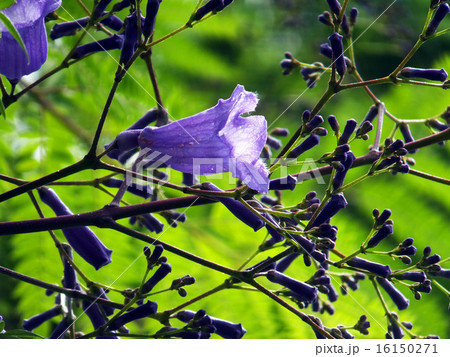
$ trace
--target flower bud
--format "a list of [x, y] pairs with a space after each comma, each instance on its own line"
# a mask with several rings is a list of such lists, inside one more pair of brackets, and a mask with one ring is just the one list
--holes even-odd
[[269, 185], [269, 190], [294, 190], [297, 184], [297, 180], [294, 176], [290, 175], [287, 176], [282, 178], [270, 180]]
[[335, 116], [334, 115], [330, 115], [328, 118], [328, 123], [330, 124], [331, 128], [335, 133], [339, 132], [340, 128], [339, 124]]
[[425, 35], [426, 37], [433, 35], [436, 31], [438, 27], [441, 22], [450, 11], [450, 6], [446, 3], [441, 3], [435, 13], [426, 30]]
[[[409, 67], [406, 67], [399, 72], [399, 76], [402, 76], [408, 78], [421, 78], [430, 80], [443, 82], [447, 79], [447, 75], [446, 71], [442, 68], [443, 69], [425, 69]], [[447, 7], [449, 5], [445, 4]]]
[[298, 157], [318, 144], [319, 144], [320, 140], [319, 136], [315, 135], [316, 134], [312, 134], [306, 138], [301, 144], [296, 147], [289, 153], [287, 157], [290, 158], [296, 158]]
[[384, 287], [383, 288], [388, 294], [396, 305], [399, 310], [403, 310], [407, 308], [409, 305], [409, 300], [388, 280], [381, 278], [377, 277], [376, 279], [380, 286]]
[[336, 195], [332, 195], [330, 200], [326, 203], [322, 210], [313, 222], [309, 222], [311, 227], [317, 227], [324, 223], [328, 222], [331, 218], [341, 210], [347, 206], [347, 202], [343, 194], [341, 193]]
[[400, 280], [408, 280], [410, 281], [422, 283], [423, 282], [426, 280], [426, 276], [425, 272], [422, 271], [418, 272], [409, 271], [399, 274], [395, 274], [394, 277]]
[[347, 68], [346, 65], [345, 59], [343, 53], [343, 46], [342, 41], [343, 37], [337, 33], [335, 33], [328, 38], [330, 42], [333, 53], [334, 63], [336, 67], [336, 70], [341, 77], [343, 76]]
[[145, 21], [143, 25], [142, 30], [143, 35], [147, 38], [153, 33], [155, 24], [156, 16], [159, 9], [160, 4], [162, 0], [148, 0], [146, 10], [146, 16]]
[[339, 136], [338, 145], [340, 145], [347, 144], [350, 137], [353, 133], [357, 125], [357, 121], [353, 119], [352, 119], [347, 120], [347, 121], [343, 131], [340, 137]]
[[170, 264], [166, 263], [162, 263], [158, 269], [153, 275], [153, 276], [144, 283], [141, 289], [141, 294], [146, 294], [150, 292], [154, 287], [157, 283], [164, 279], [172, 270], [172, 268]]
[[390, 265], [384, 265], [366, 260], [361, 258], [355, 257], [350, 260], [346, 263], [350, 266], [360, 268], [368, 271], [376, 275], [386, 278], [391, 275], [391, 270], [389, 266]]
[[157, 309], [157, 302], [147, 301], [145, 304], [141, 305], [130, 311], [125, 313], [114, 320], [108, 327], [108, 331], [116, 330], [122, 326], [132, 321], [143, 318], [147, 317], [156, 313]]
[[[62, 313], [62, 309], [60, 305], [57, 305], [51, 309], [46, 311], [46, 312], [39, 314], [29, 318], [30, 319], [25, 319], [22, 326], [24, 330], [31, 331], [38, 327], [45, 322], [56, 316], [60, 315]], [[0, 323], [1, 321], [1, 316], [0, 318]]]
[[327, 2], [331, 10], [334, 14], [339, 15], [339, 14], [341, 10], [341, 6], [338, 0], [327, 0]]
[[357, 21], [358, 11], [358, 9], [354, 7], [350, 10], [349, 22], [351, 27], [354, 27]]
[[306, 302], [311, 303], [317, 298], [317, 288], [297, 280], [291, 278], [286, 275], [279, 272], [275, 270], [269, 270], [266, 276], [269, 281], [279, 284], [291, 290], [299, 300]]

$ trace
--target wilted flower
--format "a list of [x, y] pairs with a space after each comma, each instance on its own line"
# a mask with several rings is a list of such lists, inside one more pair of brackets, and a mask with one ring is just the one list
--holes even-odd
[[[103, 244], [89, 227], [74, 227], [72, 228], [67, 228], [62, 230], [64, 235], [71, 246], [79, 255], [89, 263], [94, 266], [97, 270], [103, 266], [110, 263], [112, 250], [109, 249]], [[41, 200], [51, 208], [58, 216], [69, 215], [73, 215], [73, 214], [57, 195], [53, 189], [43, 187], [38, 190]]]
[[4, 75], [11, 81], [17, 81], [23, 76], [36, 71], [43, 65], [47, 58], [47, 47], [48, 45], [44, 19], [46, 15], [55, 10], [61, 5], [61, 0], [44, 0], [36, 1], [16, 0], [15, 4], [0, 11], [9, 18], [16, 28], [25, 44], [29, 57], [28, 61], [26, 54], [19, 44], [7, 30], [4, 24], [0, 21], [0, 29], [1, 33], [0, 44], [0, 73]]

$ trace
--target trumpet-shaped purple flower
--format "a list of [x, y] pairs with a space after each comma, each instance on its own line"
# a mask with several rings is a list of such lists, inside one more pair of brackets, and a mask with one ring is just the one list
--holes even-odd
[[165, 155], [167, 159], [165, 163], [174, 169], [182, 172], [205, 175], [223, 172], [231, 172], [233, 176], [240, 179], [251, 188], [260, 192], [267, 192], [269, 183], [267, 169], [259, 157], [267, 138], [266, 128], [267, 124], [264, 116], [254, 116], [242, 117], [241, 114], [250, 112], [254, 110], [258, 101], [256, 94], [246, 91], [243, 86], [238, 85], [229, 99], [222, 100], [214, 107], [202, 112], [161, 127], [147, 127], [141, 131], [139, 138], [139, 144], [141, 148], [147, 150], [147, 155], [156, 153]]
[[9, 18], [14, 25], [21, 36], [27, 50], [29, 57], [29, 62], [25, 53], [19, 44], [7, 30], [3, 23], [0, 23], [1, 38], [0, 41], [0, 73], [4, 75], [11, 81], [17, 81], [23, 76], [36, 71], [43, 65], [47, 58], [47, 47], [48, 45], [44, 20], [45, 16], [58, 8], [61, 4], [61, 0], [42, 0], [36, 1], [16, 0], [15, 4], [0, 11]]
[[[75, 227], [73, 228], [67, 228], [62, 230], [65, 237], [74, 250], [84, 259], [98, 270], [101, 267], [110, 263], [112, 250], [109, 249], [103, 244], [89, 227]], [[50, 207], [58, 216], [69, 215], [73, 214], [57, 195], [54, 190], [43, 187], [39, 189], [39, 195], [42, 201]]]

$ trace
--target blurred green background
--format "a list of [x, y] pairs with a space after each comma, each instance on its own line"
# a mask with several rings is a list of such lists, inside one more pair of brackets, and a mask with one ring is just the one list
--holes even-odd
[[[326, 1], [286, 0], [237, 0], [220, 14], [154, 47], [153, 59], [163, 101], [173, 119], [183, 118], [215, 105], [219, 98], [228, 98], [238, 83], [259, 94], [257, 113], [265, 116], [270, 126], [288, 127], [293, 133], [300, 122], [301, 113], [315, 104], [326, 87], [326, 76], [310, 91], [298, 72], [284, 77], [279, 64], [285, 51], [289, 51], [299, 60], [310, 63], [317, 61], [330, 65], [318, 52], [319, 45], [327, 41], [331, 30], [318, 22], [316, 17], [326, 9]], [[54, 76], [38, 87], [39, 93], [48, 98], [54, 108], [82, 129], [72, 131], [29, 93], [7, 110], [7, 119], [0, 122], [0, 173], [31, 181], [81, 159], [89, 146], [81, 138], [80, 130], [92, 137], [113, 79], [119, 51], [93, 55]], [[448, 221], [450, 214], [450, 194], [448, 187], [410, 175], [385, 174], [365, 181], [345, 192], [349, 205], [333, 221], [339, 228], [337, 248], [346, 254], [357, 249], [370, 230], [372, 208], [392, 209], [395, 233], [379, 247], [388, 250], [407, 237], [413, 237], [419, 252], [427, 245], [443, 257], [449, 256], [450, 248]], [[392, 1], [372, 1], [349, 1], [361, 11], [355, 31], [356, 62], [363, 77], [369, 79], [389, 74], [413, 45], [422, 28], [429, 1], [397, 1], [383, 14]], [[236, 220], [221, 204], [189, 208], [187, 222], [161, 233], [161, 240], [226, 266], [236, 268], [252, 253], [265, 237], [264, 229], [256, 233]], [[221, 292], [193, 305], [194, 310], [204, 308], [210, 315], [242, 324], [248, 331], [244, 338], [315, 338], [311, 328], [287, 311], [258, 293], [236, 290]], [[0, 237], [0, 264], [51, 283], [61, 283], [62, 266], [49, 234], [42, 233]], [[96, 272], [76, 255], [76, 261], [91, 278], [121, 289], [137, 287], [141, 280], [146, 264], [141, 254], [144, 244], [113, 231], [93, 229], [109, 248], [113, 249], [113, 263]], [[120, 86], [111, 108], [101, 140], [104, 145], [155, 105], [151, 83], [143, 61], [138, 60]], [[426, 87], [384, 85], [373, 89], [391, 113], [402, 119], [428, 118], [442, 113], [450, 103], [450, 92]], [[372, 325], [368, 338], [383, 338], [386, 325], [383, 311], [370, 282], [360, 282], [360, 290], [338, 298], [335, 315], [319, 315], [325, 326], [352, 325], [365, 313]], [[0, 313], [6, 321], [6, 329], [20, 328], [23, 319], [53, 307], [53, 297], [46, 297], [42, 289], [0, 276]], [[448, 298], [435, 288], [418, 303], [408, 290], [399, 288], [411, 301], [410, 308], [400, 313], [400, 321], [411, 321], [417, 335], [436, 334], [449, 339]], [[168, 259], [173, 267], [172, 279], [189, 274], [198, 279], [195, 285], [188, 287], [188, 298], [181, 298], [174, 291], [155, 296], [161, 312], [220, 284], [227, 277], [167, 253]], [[362, 120], [372, 103], [362, 89], [339, 93], [324, 109], [321, 115], [335, 114], [341, 123], [350, 118]], [[158, 15], [155, 38], [159, 38], [184, 24], [196, 4], [195, 0], [164, 0]], [[57, 187], [57, 192], [74, 213], [99, 209], [110, 201], [110, 197], [91, 187]], [[443, 146], [435, 145], [419, 150], [414, 156], [417, 170], [448, 178], [450, 152], [448, 143]], [[425, 44], [411, 62], [411, 66], [450, 69], [450, 39], [445, 36]], [[27, 196], [23, 195], [1, 204], [0, 221], [33, 219], [38, 217]], [[37, 76], [58, 65], [77, 37], [68, 37], [49, 43], [49, 59]], [[298, 203], [310, 189], [323, 194], [325, 186], [311, 180], [284, 195], [285, 205]], [[86, 16], [74, 1], [65, 1], [57, 13], [66, 20]], [[286, 272], [296, 279], [307, 279], [313, 272], [313, 268], [306, 268], [299, 258]], [[316, 159], [333, 148], [334, 140], [330, 135], [321, 140], [321, 145], [307, 154]], [[151, 333], [160, 328], [159, 324], [149, 321], [130, 324], [134, 332]], [[366, 154], [373, 135], [368, 142], [358, 141], [351, 145], [356, 156]], [[34, 331], [45, 336], [60, 321], [56, 318]], [[88, 180], [106, 173], [89, 171], [74, 175], [71, 179]], [[425, 125], [413, 125], [412, 132], [417, 139], [430, 134]], [[77, 329], [89, 331], [90, 321], [83, 315], [77, 322]], [[348, 181], [366, 172], [367, 168], [357, 168], [349, 174]], [[384, 138], [392, 131], [393, 123], [386, 119], [383, 131]], [[401, 263], [378, 259], [396, 269], [404, 268]], [[14, 186], [0, 181], [0, 191], [4, 192]], [[172, 172], [173, 182], [181, 182], [181, 174]], [[157, 287], [168, 287], [172, 280], [168, 278]], [[128, 202], [138, 203], [142, 200], [127, 195]], [[225, 188], [230, 179], [227, 175], [219, 185]], [[92, 32], [94, 39], [104, 38], [105, 34]], [[261, 260], [280, 251], [260, 254]], [[177, 196], [178, 192], [166, 190], [167, 197]], [[122, 297], [110, 293], [110, 298], [122, 301]], [[389, 307], [395, 311], [395, 305], [387, 298]], [[54, 216], [45, 205], [44, 214]], [[450, 25], [447, 18], [441, 27]], [[439, 280], [449, 289], [450, 283]], [[355, 332], [357, 339], [366, 337]], [[93, 1], [84, 1], [90, 8]]]

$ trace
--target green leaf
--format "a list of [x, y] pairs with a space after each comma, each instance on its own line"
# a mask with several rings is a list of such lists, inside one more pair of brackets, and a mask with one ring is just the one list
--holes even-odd
[[1, 114], [4, 118], [5, 120], [6, 118], [6, 113], [5, 108], [3, 102], [2, 98], [1, 100], [0, 98], [0, 116]]
[[0, 0], [0, 10], [3, 9], [7, 8], [11, 6], [15, 3], [15, 0]]
[[0, 334], [0, 339], [43, 339], [45, 338], [32, 332], [27, 331], [25, 330], [17, 329], [15, 330], [9, 330], [2, 334]]
[[12, 22], [10, 20], [6, 15], [1, 12], [0, 13], [0, 21], [2, 21], [5, 26], [10, 34], [14, 37], [24, 51], [26, 55], [26, 56], [29, 63], [30, 59], [25, 45], [19, 33]]

